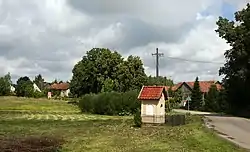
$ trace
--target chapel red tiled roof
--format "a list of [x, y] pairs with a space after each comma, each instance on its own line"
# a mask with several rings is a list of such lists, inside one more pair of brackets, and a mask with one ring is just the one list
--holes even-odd
[[159, 100], [161, 97], [165, 87], [163, 86], [143, 86], [143, 88], [142, 88], [140, 93], [138, 97], [139, 100]]
[[59, 90], [65, 90], [69, 89], [69, 83], [58, 83], [60, 84], [55, 83], [51, 85], [50, 88], [50, 89]]

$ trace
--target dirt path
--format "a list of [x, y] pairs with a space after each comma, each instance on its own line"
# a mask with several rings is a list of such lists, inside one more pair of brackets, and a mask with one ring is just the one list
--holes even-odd
[[176, 109], [173, 111], [178, 112], [184, 113], [188, 112], [192, 114], [204, 115], [206, 119], [205, 120], [206, 126], [215, 130], [219, 135], [220, 136], [246, 149], [249, 149], [250, 151], [250, 121], [249, 119], [236, 117], [226, 116], [204, 112], [193, 111], [189, 111], [180, 109]]

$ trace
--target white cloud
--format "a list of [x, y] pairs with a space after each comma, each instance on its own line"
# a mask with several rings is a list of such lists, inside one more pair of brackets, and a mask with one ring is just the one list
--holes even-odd
[[[195, 76], [201, 76], [201, 79], [207, 79], [218, 78], [218, 69], [220, 65], [185, 62], [169, 59], [166, 56], [197, 60], [223, 62], [223, 53], [228, 47], [224, 40], [220, 39], [214, 31], [216, 27], [215, 23], [220, 13], [221, 6], [223, 0], [195, 0], [187, 1], [179, 0], [175, 1], [165, 0], [154, 1], [148, 0], [127, 1], [107, 0], [100, 1], [94, 0], [90, 1], [84, 0], [27, 0], [23, 1], [13, 0], [0, 0], [0, 75], [10, 72], [15, 79], [20, 76], [28, 75], [34, 78], [35, 75], [40, 73], [44, 76], [46, 80], [50, 81], [56, 78], [68, 81], [71, 77], [71, 71], [75, 63], [81, 59], [85, 52], [93, 47], [107, 47], [111, 49], [118, 50], [124, 56], [131, 55], [139, 55], [143, 60], [147, 74], [154, 75], [155, 61], [151, 54], [154, 52], [157, 46], [165, 56], [160, 58], [160, 75], [172, 76], [176, 81], [187, 80], [193, 80]], [[247, 3], [242, 1], [230, 0], [231, 3], [238, 8], [241, 8]], [[204, 11], [209, 12], [210, 16], [204, 16], [199, 13]]]

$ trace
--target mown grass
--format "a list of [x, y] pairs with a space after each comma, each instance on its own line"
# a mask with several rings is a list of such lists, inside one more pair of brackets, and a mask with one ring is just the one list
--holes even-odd
[[[177, 152], [204, 152], [202, 151], [211, 152], [239, 152], [243, 150], [219, 138], [213, 133], [204, 128], [200, 118], [196, 116], [192, 116], [192, 121], [187, 125], [175, 127], [164, 126], [135, 128], [133, 126], [133, 119], [130, 117], [118, 117], [94, 115], [82, 114], [81, 116], [87, 118], [83, 119], [61, 119], [55, 120], [50, 117], [44, 117], [44, 119], [38, 119], [39, 117], [33, 117], [29, 120], [24, 117], [17, 117], [17, 115], [42, 115], [35, 112], [43, 107], [50, 107], [45, 110], [44, 116], [60, 114], [66, 117], [67, 113], [64, 112], [70, 112], [70, 118], [71, 117], [79, 118], [78, 109], [72, 105], [63, 102], [42, 100], [43, 104], [34, 99], [17, 99], [19, 98], [6, 99], [0, 98], [0, 105], [5, 110], [9, 110], [16, 106], [17, 109], [16, 103], [23, 105], [30, 105], [32, 113], [27, 112], [30, 110], [25, 108], [26, 112], [19, 113], [0, 113], [0, 136], [8, 137], [12, 136], [47, 135], [53, 135], [59, 137], [63, 137], [66, 142], [64, 143], [62, 151], [75, 152], [82, 152], [86, 151], [93, 152], [123, 152], [160, 152], [164, 151]], [[58, 107], [61, 108], [62, 113], [58, 112]], [[75, 109], [75, 114], [71, 112]], [[22, 111], [24, 108], [18, 108]], [[57, 110], [57, 114], [53, 113]]]

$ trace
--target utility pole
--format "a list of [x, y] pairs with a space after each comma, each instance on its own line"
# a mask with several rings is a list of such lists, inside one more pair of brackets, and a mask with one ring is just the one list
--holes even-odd
[[159, 75], [159, 57], [163, 56], [164, 54], [163, 53], [159, 53], [158, 48], [156, 48], [156, 53], [153, 53], [152, 56], [156, 56], [156, 77], [160, 76]]

